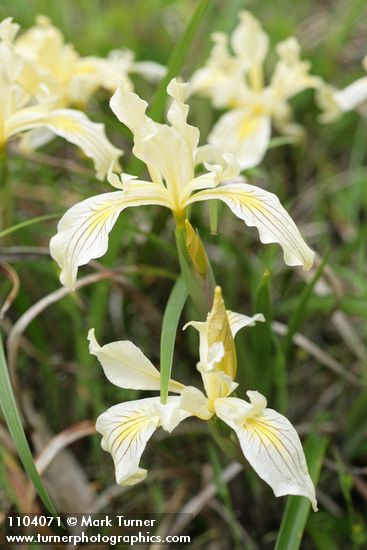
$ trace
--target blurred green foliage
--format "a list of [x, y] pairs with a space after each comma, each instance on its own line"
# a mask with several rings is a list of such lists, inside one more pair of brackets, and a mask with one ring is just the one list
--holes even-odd
[[[193, 209], [191, 220], [205, 242], [229, 309], [249, 314], [266, 310], [269, 323], [237, 336], [240, 394], [251, 388], [266, 391], [270, 407], [279, 403], [280, 393], [286, 391], [289, 419], [300, 427], [302, 436], [318, 430], [331, 440], [319, 484], [320, 512], [309, 517], [301, 549], [365, 548], [366, 540], [366, 434], [367, 430], [366, 347], [367, 288], [366, 279], [367, 221], [366, 118], [352, 112], [329, 126], [320, 124], [312, 93], [307, 91], [294, 100], [295, 119], [305, 126], [305, 141], [298, 146], [284, 144], [270, 150], [259, 168], [249, 173], [249, 181], [277, 193], [292, 213], [310, 245], [323, 257], [329, 248], [327, 269], [332, 272], [330, 292], [311, 292], [304, 305], [305, 279], [299, 271], [285, 268], [278, 247], [260, 245], [252, 232], [220, 205], [218, 211], [218, 235], [210, 235], [209, 211], [204, 205]], [[115, 227], [109, 251], [100, 263], [119, 268], [124, 279], [123, 285], [106, 281], [87, 287], [53, 305], [32, 322], [24, 334], [31, 345], [23, 347], [18, 356], [17, 373], [20, 386], [55, 434], [82, 420], [93, 419], [110, 405], [136, 397], [138, 392], [121, 390], [107, 382], [97, 361], [88, 354], [86, 331], [94, 326], [100, 343], [121, 339], [132, 339], [157, 366], [159, 362], [160, 325], [172, 280], [180, 271], [174, 249], [174, 224], [159, 207], [126, 210]], [[198, 490], [205, 464], [212, 464], [220, 502], [229, 515], [221, 516], [209, 506], [202, 510], [192, 534], [195, 549], [220, 541], [222, 549], [238, 543], [241, 524], [257, 548], [273, 549], [284, 506], [252, 472], [246, 471], [227, 487], [220, 484], [219, 472], [227, 459], [212, 449], [212, 440], [203, 427], [191, 422], [176, 436], [153, 439], [143, 461], [152, 473], [147, 482], [129, 489], [109, 505], [115, 510], [126, 510], [127, 501], [134, 511], [177, 511]], [[250, 9], [269, 33], [272, 45], [292, 34], [300, 40], [304, 57], [312, 61], [313, 71], [340, 88], [363, 74], [360, 62], [367, 51], [367, 2], [359, 0], [330, 2], [276, 0], [272, 3], [213, 0], [203, 23], [186, 56], [182, 74], [186, 78], [203, 63], [210, 49], [210, 32], [233, 30], [239, 9]], [[26, 30], [38, 14], [47, 14], [82, 55], [106, 55], [112, 48], [132, 48], [138, 60], [155, 60], [164, 64], [192, 15], [196, 1], [62, 0], [1, 0], [0, 18], [11, 16]], [[106, 182], [98, 182], [88, 173], [71, 172], [47, 162], [50, 156], [84, 162], [73, 147], [55, 139], [42, 150], [42, 161], [10, 155], [9, 168], [14, 189], [15, 223], [65, 210], [79, 200], [110, 189]], [[6, 331], [33, 304], [59, 287], [57, 268], [44, 250], [57, 225], [52, 219], [17, 231], [0, 244], [0, 260], [12, 262], [21, 282], [20, 291], [9, 313]], [[287, 356], [283, 382], [276, 369], [282, 349], [282, 337], [270, 330], [271, 319], [287, 324], [298, 311], [295, 329], [356, 376], [356, 385], [328, 368], [306, 348], [293, 346]], [[99, 493], [115, 482], [111, 457], [99, 449], [100, 435], [84, 439], [77, 444], [77, 456]], [[183, 382], [197, 383], [198, 341], [193, 331], [180, 332], [185, 321], [194, 318], [189, 305], [179, 325], [173, 368], [174, 376]], [[99, 91], [86, 110], [91, 118], [105, 122], [110, 139], [125, 150], [123, 165], [128, 166], [131, 149], [131, 137], [109, 110], [107, 96]], [[201, 129], [203, 141], [218, 115], [203, 98], [192, 98], [190, 118]], [[134, 77], [135, 90], [148, 100], [153, 96], [154, 86]], [[4, 500], [15, 501], [10, 484], [3, 483]], [[19, 253], [18, 247], [37, 247], [32, 256]], [[10, 284], [6, 281], [0, 285], [1, 297], [6, 295]], [[81, 268], [80, 277], [91, 271], [91, 267]], [[272, 67], [274, 51], [267, 62]]]

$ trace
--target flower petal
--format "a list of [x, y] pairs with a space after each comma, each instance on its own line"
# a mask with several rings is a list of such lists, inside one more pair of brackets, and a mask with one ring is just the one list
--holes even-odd
[[156, 62], [150, 61], [140, 61], [138, 62], [134, 62], [131, 69], [131, 72], [134, 72], [146, 78], [148, 82], [155, 83], [159, 82], [165, 75], [167, 71], [166, 67]]
[[120, 485], [133, 485], [141, 481], [146, 477], [147, 471], [139, 467], [139, 462], [147, 442], [158, 427], [159, 423], [159, 414], [157, 411], [153, 414], [157, 398], [150, 398], [121, 404], [112, 407], [98, 417], [96, 424], [96, 430], [103, 435], [101, 444], [102, 448], [111, 454], [115, 463], [116, 475], [116, 482]]
[[171, 124], [184, 139], [186, 143], [187, 150], [190, 154], [190, 161], [193, 162], [194, 155], [199, 141], [200, 135], [198, 128], [188, 124], [187, 119], [189, 111], [189, 107], [185, 102], [189, 92], [190, 86], [188, 83], [179, 83], [176, 79], [172, 79], [167, 88], [167, 93], [171, 96], [172, 100], [171, 104], [167, 112], [167, 119]]
[[199, 331], [200, 337], [200, 361], [203, 365], [213, 363], [210, 356], [210, 352], [215, 344], [221, 343], [224, 349], [224, 354], [222, 354], [219, 361], [215, 362], [214, 371], [224, 371], [232, 380], [235, 379], [237, 362], [236, 353], [233, 337], [230, 329], [221, 289], [218, 285], [215, 290], [212, 309], [209, 313], [205, 322], [191, 322], [186, 324], [184, 328], [188, 326], [193, 326]]
[[208, 407], [208, 400], [205, 396], [200, 390], [195, 387], [191, 386], [186, 386], [181, 395], [180, 408], [203, 420], [209, 420], [213, 416], [213, 412], [210, 411]]
[[90, 121], [86, 115], [80, 111], [69, 109], [57, 109], [49, 110], [39, 107], [29, 107], [18, 111], [11, 115], [6, 122], [6, 131], [7, 137], [32, 129], [42, 127], [47, 128], [55, 134], [80, 147], [86, 155], [93, 160], [98, 178], [101, 179], [106, 175], [112, 162], [118, 167], [117, 159], [122, 155], [122, 151], [113, 146], [107, 138], [105, 134], [104, 125]]
[[265, 58], [268, 51], [269, 38], [262, 28], [258, 20], [249, 12], [244, 11], [239, 14], [240, 22], [233, 32], [231, 39], [231, 44], [236, 54], [247, 68], [250, 68], [254, 66], [261, 66]]
[[300, 46], [296, 38], [291, 37], [277, 44], [277, 51], [279, 59], [275, 67], [271, 81], [270, 87], [275, 95], [275, 98], [277, 102], [291, 98], [307, 88], [312, 88], [319, 85], [320, 79], [310, 74], [310, 69], [311, 65], [309, 61], [300, 60]]
[[75, 288], [77, 272], [79, 266], [87, 264], [91, 259], [98, 258], [104, 255], [108, 247], [108, 236], [122, 210], [129, 207], [147, 204], [159, 204], [166, 205], [164, 198], [158, 187], [151, 184], [150, 193], [135, 194], [129, 187], [129, 192], [121, 191], [116, 191], [99, 195], [85, 200], [75, 205], [66, 212], [58, 224], [58, 233], [50, 240], [50, 253], [62, 269], [60, 280], [66, 287]]
[[283, 250], [285, 263], [290, 266], [302, 265], [306, 271], [312, 267], [314, 257], [314, 253], [307, 245], [301, 236], [295, 224], [278, 199], [275, 195], [258, 187], [243, 183], [236, 183], [232, 184], [223, 184], [212, 190], [200, 191], [187, 202], [191, 203], [213, 199], [219, 199], [226, 203], [235, 215], [244, 221], [248, 226], [258, 228], [260, 240], [263, 244], [271, 243], [279, 243]]
[[110, 105], [117, 118], [129, 128], [134, 136], [134, 144], [133, 153], [140, 159], [146, 163], [153, 180], [157, 183], [161, 183], [163, 178], [171, 196], [171, 209], [181, 211], [182, 192], [187, 183], [194, 179], [194, 150], [199, 138], [199, 133], [198, 129], [187, 124], [186, 119], [188, 111], [188, 106], [182, 102], [186, 92], [186, 85], [177, 83], [173, 79], [168, 86], [168, 92], [174, 98], [167, 115], [172, 126], [165, 124], [158, 124], [145, 115], [147, 103], [135, 94], [125, 90], [120, 87], [111, 98]]
[[[314, 510], [317, 511], [317, 506], [314, 486], [308, 472], [307, 464], [299, 437], [292, 425], [284, 416], [271, 409], [265, 408], [266, 404], [265, 398], [257, 392], [248, 392], [252, 406], [236, 398], [217, 399], [214, 406], [217, 416], [225, 422], [236, 432], [244, 455], [259, 476], [271, 486], [276, 497], [289, 494], [305, 496], [310, 499]], [[235, 412], [238, 406], [238, 417]]]
[[5, 42], [12, 43], [20, 28], [19, 24], [13, 22], [13, 18], [11, 17], [7, 17], [0, 22], [0, 40], [1, 40]]
[[367, 76], [358, 79], [354, 82], [342, 90], [338, 90], [334, 92], [334, 98], [340, 109], [344, 112], [350, 111], [362, 103], [367, 100]]
[[209, 143], [216, 147], [223, 153], [230, 153], [234, 155], [239, 163], [242, 169], [247, 169], [258, 165], [264, 156], [268, 146], [271, 134], [271, 121], [269, 116], [265, 114], [254, 114], [252, 110], [247, 108], [238, 108], [230, 111], [225, 114], [218, 120], [208, 138]]
[[148, 103], [140, 98], [137, 94], [131, 92], [121, 87], [119, 87], [113, 95], [110, 101], [110, 107], [113, 112], [120, 122], [126, 125], [134, 135], [134, 136], [140, 134], [144, 125], [150, 120], [145, 113], [148, 106]]
[[174, 429], [180, 421], [191, 415], [187, 412], [179, 410], [180, 397], [169, 397], [166, 405], [160, 404], [158, 396], [119, 404], [112, 407], [98, 417], [96, 424], [96, 430], [103, 435], [101, 447], [112, 455], [115, 465], [116, 480], [119, 485], [133, 485], [143, 480], [146, 476], [147, 472], [139, 467], [140, 458], [148, 441], [156, 429], [161, 425], [168, 431]]
[[217, 399], [226, 397], [232, 393], [239, 385], [233, 381], [232, 377], [228, 375], [223, 371], [218, 371], [213, 368], [209, 370], [208, 365], [198, 362], [197, 368], [201, 374], [204, 386], [209, 402], [208, 406], [211, 411], [214, 411], [214, 404]]
[[332, 122], [340, 117], [342, 113], [342, 109], [335, 99], [335, 95], [336, 89], [323, 81], [321, 81], [316, 91], [315, 96], [316, 102], [322, 111], [318, 119], [323, 123], [328, 123]]
[[[129, 341], [120, 341], [112, 342], [101, 347], [96, 340], [93, 328], [88, 332], [88, 339], [90, 343], [89, 349], [90, 353], [96, 356], [101, 364], [107, 378], [114, 384], [125, 389], [148, 390], [160, 390], [160, 373], [139, 348]], [[175, 381], [171, 380], [169, 386], [169, 390], [174, 392], [179, 393], [183, 390], [184, 386]]]
[[251, 317], [241, 314], [227, 310], [226, 311], [229, 323], [233, 338], [234, 338], [239, 330], [246, 327], [250, 327], [254, 326], [258, 322], [265, 322], [265, 318], [264, 318], [263, 314], [258, 313]]
[[220, 108], [235, 104], [240, 94], [239, 88], [243, 87], [241, 80], [244, 70], [242, 60], [235, 57], [230, 54], [228, 46], [228, 37], [223, 33], [213, 33], [211, 39], [215, 42], [205, 66], [197, 70], [193, 75], [191, 81], [191, 91], [211, 98], [214, 106]]

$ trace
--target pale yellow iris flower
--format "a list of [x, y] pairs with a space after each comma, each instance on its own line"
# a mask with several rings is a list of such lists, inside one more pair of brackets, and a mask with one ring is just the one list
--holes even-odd
[[162, 78], [165, 73], [165, 68], [157, 63], [148, 61], [142, 62], [135, 62], [133, 52], [127, 49], [112, 51], [107, 58], [92, 56], [83, 57], [78, 54], [73, 45], [66, 43], [61, 31], [55, 27], [46, 16], [37, 16], [36, 24], [17, 38], [14, 44], [15, 49], [25, 60], [22, 83], [28, 93], [34, 94], [40, 83], [46, 84], [52, 95], [57, 99], [57, 107], [79, 106], [85, 106], [93, 93], [101, 86], [112, 94], [119, 85], [132, 91], [133, 85], [129, 77], [129, 73], [139, 73], [154, 82]]
[[[323, 112], [320, 116], [320, 120], [325, 123], [332, 122], [338, 119], [343, 113], [351, 111], [367, 101], [367, 75], [358, 79], [354, 82], [343, 89], [338, 89], [333, 86], [323, 82], [318, 86], [316, 94], [316, 99]], [[362, 61], [362, 65], [365, 71], [367, 71], [367, 56], [365, 56]]]
[[[193, 386], [185, 386], [173, 380], [169, 381], [169, 391], [178, 395], [168, 397], [166, 403], [162, 404], [158, 396], [122, 403], [111, 407], [97, 418], [96, 428], [102, 435], [102, 448], [111, 453], [115, 464], [117, 484], [132, 485], [144, 479], [147, 472], [139, 466], [141, 456], [148, 441], [158, 427], [170, 432], [182, 421], [191, 416], [207, 421], [216, 416], [228, 425], [236, 433], [240, 447], [245, 457], [260, 477], [270, 485], [276, 496], [291, 494], [304, 496], [310, 499], [313, 509], [317, 509], [314, 487], [309, 475], [303, 449], [297, 433], [287, 418], [267, 407], [266, 398], [256, 391], [247, 391], [249, 401], [230, 396], [238, 385], [235, 381], [237, 364], [234, 337], [239, 329], [264, 320], [261, 314], [250, 317], [225, 310], [220, 287], [217, 287], [212, 309], [205, 322], [190, 322], [200, 333], [200, 360], [197, 366], [203, 380], [204, 392]], [[160, 387], [160, 373], [137, 347], [129, 341], [114, 342], [100, 347], [95, 338], [93, 329], [89, 332], [90, 352], [97, 356], [108, 379], [117, 386], [129, 389], [158, 391]]]
[[229, 49], [228, 36], [222, 33], [213, 33], [214, 46], [206, 65], [195, 72], [191, 80], [193, 92], [209, 97], [215, 107], [230, 109], [218, 119], [208, 138], [209, 143], [214, 145], [222, 151], [234, 153], [243, 170], [259, 165], [269, 145], [272, 123], [282, 134], [295, 138], [302, 134], [302, 128], [291, 121], [291, 110], [288, 100], [307, 88], [318, 86], [319, 79], [309, 74], [310, 62], [300, 60], [300, 47], [294, 36], [277, 45], [278, 60], [275, 66], [270, 82], [266, 85], [264, 81], [264, 63], [268, 50], [269, 39], [258, 21], [248, 12], [240, 12], [240, 21], [230, 37], [230, 43], [233, 53]]
[[0, 23], [0, 149], [4, 148], [7, 142], [15, 136], [20, 137], [31, 130], [39, 129], [64, 138], [68, 141], [80, 147], [86, 155], [92, 159], [94, 163], [97, 177], [103, 178], [112, 164], [118, 167], [117, 159], [121, 156], [122, 152], [111, 144], [106, 137], [103, 124], [91, 122], [86, 115], [77, 110], [54, 108], [54, 99], [47, 87], [43, 86], [38, 87], [37, 95], [30, 95], [22, 86], [23, 74], [26, 64], [23, 57], [14, 50], [14, 39], [19, 28], [9, 17]]
[[[88, 263], [91, 259], [101, 257], [108, 249], [108, 236], [121, 212], [128, 207], [143, 205], [160, 205], [171, 209], [178, 225], [184, 223], [187, 207], [193, 203], [216, 199], [223, 200], [235, 215], [244, 221], [247, 225], [258, 229], [261, 243], [279, 243], [283, 249], [285, 262], [289, 265], [302, 265], [306, 270], [312, 266], [314, 254], [302, 238], [296, 226], [275, 195], [258, 187], [245, 183], [243, 179], [236, 177], [240, 168], [232, 155], [219, 154], [210, 146], [198, 147], [199, 130], [187, 123], [188, 107], [184, 102], [190, 85], [177, 82], [174, 78], [170, 83], [167, 90], [172, 99], [167, 115], [169, 124], [157, 124], [146, 115], [147, 103], [137, 95], [122, 88], [117, 89], [110, 102], [113, 112], [134, 134], [134, 154], [147, 165], [151, 181], [140, 180], [124, 173], [119, 177], [111, 171], [108, 180], [117, 190], [92, 197], [75, 205], [65, 213], [58, 225], [58, 232], [50, 241], [50, 252], [61, 268], [61, 282], [71, 288], [75, 287], [78, 266]], [[195, 177], [195, 168], [204, 163], [204, 173]]]

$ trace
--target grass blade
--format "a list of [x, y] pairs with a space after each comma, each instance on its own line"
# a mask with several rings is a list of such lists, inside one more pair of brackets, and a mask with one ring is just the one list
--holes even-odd
[[173, 288], [169, 297], [163, 319], [161, 335], [160, 350], [161, 378], [161, 402], [165, 404], [168, 394], [168, 386], [172, 368], [174, 346], [177, 329], [180, 316], [188, 296], [188, 292], [183, 278], [181, 275], [177, 280]]
[[[304, 497], [296, 496], [292, 496], [288, 498], [280, 529], [276, 541], [275, 550], [297, 550], [300, 546], [308, 515], [310, 511], [310, 501]], [[328, 443], [328, 439], [316, 433], [311, 433], [308, 437], [305, 444], [305, 453], [311, 478], [316, 486], [320, 473], [323, 460]]]
[[10, 433], [27, 474], [33, 483], [44, 505], [51, 514], [56, 515], [56, 510], [45, 489], [35, 466], [33, 458], [25, 435], [17, 407], [9, 376], [8, 370], [1, 337], [0, 338], [0, 399], [1, 409]]
[[[165, 76], [159, 84], [152, 98], [149, 109], [149, 116], [155, 121], [160, 122], [163, 116], [165, 110], [167, 99], [167, 94], [166, 90], [170, 80], [179, 74], [186, 57], [192, 41], [204, 16], [206, 9], [209, 4], [209, 0], [201, 0], [198, 4], [194, 13], [179, 41], [176, 44], [168, 60], [167, 67], [167, 72]], [[132, 157], [126, 172], [136, 175], [140, 174], [144, 166], [142, 161], [136, 157]]]
[[159, 121], [163, 115], [166, 103], [166, 88], [171, 79], [178, 75], [186, 57], [190, 46], [204, 16], [206, 10], [209, 4], [209, 0], [201, 0], [198, 4], [189, 23], [180, 39], [175, 46], [169, 58], [167, 66], [167, 73], [160, 83], [152, 99], [150, 110], [150, 115], [154, 120]]
[[54, 214], [50, 214], [37, 217], [27, 220], [11, 226], [1, 231], [0, 232], [0, 239], [9, 234], [19, 230], [25, 227], [44, 221], [60, 218], [61, 214], [62, 213], [56, 213]]

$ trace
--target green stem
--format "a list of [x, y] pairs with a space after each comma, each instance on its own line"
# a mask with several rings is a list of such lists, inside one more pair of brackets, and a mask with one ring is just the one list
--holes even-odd
[[0, 153], [0, 230], [4, 229], [11, 225], [12, 215], [12, 198], [10, 184], [8, 174], [8, 169], [6, 151], [4, 148]]

